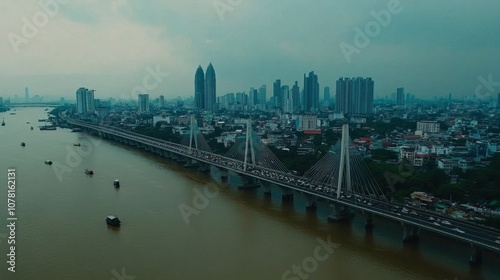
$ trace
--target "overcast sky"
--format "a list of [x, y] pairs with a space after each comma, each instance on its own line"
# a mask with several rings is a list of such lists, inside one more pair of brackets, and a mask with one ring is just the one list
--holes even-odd
[[[314, 71], [318, 75], [320, 87], [331, 86], [333, 95], [335, 82], [339, 77], [363, 76], [375, 79], [375, 96], [389, 95], [401, 86], [418, 97], [444, 96], [450, 93], [455, 96], [474, 95], [481, 76], [486, 81], [491, 74], [493, 86], [480, 88], [482, 95], [500, 91], [500, 0], [399, 0], [116, 0], [1, 0], [0, 7], [2, 14], [0, 21], [0, 96], [24, 95], [24, 88], [29, 86], [31, 96], [38, 94], [60, 96], [73, 99], [78, 88], [85, 87], [96, 90], [96, 98], [133, 96], [141, 87], [146, 89], [153, 99], [162, 93], [168, 98], [193, 96], [194, 74], [199, 64], [205, 69], [211, 61], [216, 71], [218, 96], [231, 92], [248, 91], [250, 87], [258, 87], [266, 83], [269, 97], [272, 93], [272, 81], [280, 78], [283, 84], [291, 84], [297, 79], [302, 89], [304, 73]], [[39, 3], [53, 3], [44, 9]]]

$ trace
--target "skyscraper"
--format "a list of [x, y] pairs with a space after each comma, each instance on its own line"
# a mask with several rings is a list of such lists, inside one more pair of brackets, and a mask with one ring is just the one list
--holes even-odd
[[28, 87], [25, 87], [25, 101], [28, 102], [29, 100], [29, 91]]
[[254, 109], [255, 105], [259, 103], [257, 103], [258, 98], [258, 94], [257, 90], [252, 87], [251, 87], [249, 92], [248, 95], [248, 104], [246, 104], [250, 107], [247, 109]]
[[163, 95], [160, 95], [159, 98], [159, 108], [164, 108], [165, 106], [165, 100]]
[[335, 109], [337, 113], [352, 114], [369, 114], [373, 112], [373, 101], [374, 83], [371, 78], [341, 78], [336, 83], [336, 104]]
[[200, 65], [196, 71], [195, 78], [195, 82], [194, 80], [195, 86], [195, 108], [200, 109], [204, 109], [204, 101], [205, 83], [205, 79], [203, 70]]
[[138, 113], [141, 114], [145, 113], [149, 113], [149, 95], [147, 94], [139, 94], [138, 97]]
[[331, 99], [330, 92], [330, 88], [331, 87], [328, 86], [324, 87], [324, 101], [325, 103], [329, 103], [330, 99]]
[[282, 106], [282, 102], [281, 85], [281, 81], [282, 80], [278, 79], [273, 83], [273, 106], [276, 107], [280, 107]]
[[308, 78], [304, 73], [304, 99], [303, 97], [304, 103], [304, 110], [308, 112], [315, 112], [319, 110], [319, 89], [318, 76], [314, 74], [314, 71], [311, 71]]
[[282, 108], [284, 113], [293, 113], [293, 99], [292, 92], [289, 88], [289, 86], [285, 86], [287, 85], [283, 86], [282, 87], [283, 102], [283, 106]]
[[267, 98], [266, 85], [264, 84], [259, 88], [258, 97], [258, 104], [266, 104]]
[[298, 81], [295, 81], [295, 82], [291, 89], [291, 92], [293, 104], [292, 106], [293, 110], [300, 110], [300, 89], [298, 85]]
[[400, 107], [404, 107], [405, 105], [405, 96], [404, 89], [402, 86], [401, 88], [397, 88], [396, 96], [397, 100], [396, 105]]
[[214, 69], [214, 68], [211, 63], [210, 63], [206, 71], [205, 83], [204, 102], [204, 109], [208, 111], [213, 112], [217, 109], [215, 107], [216, 103], [216, 75]]

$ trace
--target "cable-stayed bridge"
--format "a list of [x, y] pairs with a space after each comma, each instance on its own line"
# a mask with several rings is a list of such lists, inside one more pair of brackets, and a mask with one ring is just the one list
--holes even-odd
[[481, 252], [483, 248], [500, 254], [500, 231], [464, 220], [454, 219], [433, 211], [401, 205], [388, 201], [366, 166], [361, 156], [353, 146], [349, 136], [349, 128], [347, 124], [343, 125], [342, 141], [333, 148], [308, 171], [302, 176], [293, 175], [269, 149], [252, 129], [250, 119], [247, 124], [247, 132], [245, 136], [238, 138], [235, 144], [226, 155], [219, 155], [212, 152], [207, 142], [197, 128], [196, 123], [192, 116], [190, 131], [179, 144], [135, 133], [115, 127], [71, 119], [67, 119], [68, 123], [97, 133], [102, 137], [125, 143], [180, 162], [185, 162], [185, 166], [197, 166], [200, 171], [209, 171], [213, 168], [217, 168], [222, 177], [227, 177], [230, 172], [240, 177], [244, 183], [241, 187], [262, 187], [265, 193], [270, 193], [273, 186], [281, 188], [283, 198], [292, 199], [296, 195], [304, 196], [308, 208], [315, 208], [316, 203], [321, 199], [332, 204], [332, 213], [328, 219], [335, 221], [349, 219], [357, 209], [365, 215], [367, 228], [373, 227], [372, 216], [376, 215], [401, 222], [403, 229], [403, 241], [418, 241], [420, 230], [426, 230], [471, 244], [470, 263], [478, 263], [481, 259]]

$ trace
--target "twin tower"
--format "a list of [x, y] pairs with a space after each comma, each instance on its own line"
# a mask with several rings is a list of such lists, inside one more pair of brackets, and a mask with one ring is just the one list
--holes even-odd
[[195, 108], [212, 112], [216, 111], [216, 76], [214, 68], [210, 62], [205, 75], [201, 66], [199, 66], [196, 72], [195, 77]]

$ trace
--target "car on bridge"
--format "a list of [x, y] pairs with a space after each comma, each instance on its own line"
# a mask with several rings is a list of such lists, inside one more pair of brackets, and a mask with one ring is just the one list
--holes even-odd
[[460, 233], [464, 233], [466, 232], [457, 228], [455, 228], [451, 230], [456, 231]]

